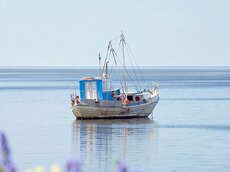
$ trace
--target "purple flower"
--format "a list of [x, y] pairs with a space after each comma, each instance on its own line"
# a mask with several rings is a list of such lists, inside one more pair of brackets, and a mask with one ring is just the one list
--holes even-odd
[[7, 139], [4, 133], [5, 132], [0, 131], [0, 166], [2, 166], [5, 170], [7, 172], [16, 172], [16, 170], [15, 166], [12, 161], [11, 158], [10, 152], [10, 148], [8, 144]]
[[137, 169], [136, 168], [135, 172], [143, 172], [143, 170]]
[[7, 162], [10, 158], [10, 151], [7, 141], [7, 139], [4, 133], [2, 132], [0, 132], [0, 160], [3, 164], [7, 163]]
[[15, 166], [13, 162], [10, 161], [7, 165], [7, 167], [6, 167], [8, 172], [16, 172], [17, 171]]
[[124, 162], [120, 162], [118, 167], [118, 171], [116, 172], [128, 172], [128, 167], [126, 163]]
[[73, 158], [69, 160], [66, 162], [66, 172], [81, 172], [81, 161], [80, 160], [76, 158]]

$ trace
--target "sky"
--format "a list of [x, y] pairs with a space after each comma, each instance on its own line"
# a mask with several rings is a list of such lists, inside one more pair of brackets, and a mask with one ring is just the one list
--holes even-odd
[[122, 30], [124, 34], [127, 42], [139, 66], [230, 66], [230, 0], [118, 0], [114, 1], [106, 0], [14, 0], [0, 0], [0, 66], [97, 66], [99, 51], [104, 59], [107, 47], [109, 41], [120, 36]]

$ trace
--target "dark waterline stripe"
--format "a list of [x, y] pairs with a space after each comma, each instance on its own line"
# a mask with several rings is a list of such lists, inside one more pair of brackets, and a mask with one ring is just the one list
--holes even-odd
[[170, 101], [174, 100], [179, 101], [195, 101], [193, 100], [202, 101], [217, 101], [226, 100], [230, 100], [230, 98], [217, 98], [213, 97], [215, 98], [162, 98], [161, 101], [163, 100], [164, 101]]
[[180, 124], [182, 125], [158, 125], [155, 127], [160, 128], [165, 128], [180, 129], [201, 129], [216, 130], [225, 130], [229, 131], [230, 129], [230, 125], [192, 125], [194, 124], [189, 125], [185, 124], [186, 125]]
[[[147, 128], [152, 129], [150, 128], [163, 129], [200, 129], [213, 130], [217, 130], [230, 131], [230, 125], [204, 125], [188, 124], [177, 124], [173, 125], [167, 124], [161, 124], [163, 125], [156, 123], [158, 122], [154, 122], [151, 124], [146, 126], [146, 124], [139, 124], [138, 126], [136, 125], [130, 124], [125, 126], [125, 128], [140, 129]], [[102, 126], [99, 127], [109, 127], [106, 125]], [[113, 128], [116, 128], [114, 125]], [[120, 128], [120, 126], [116, 127], [119, 128]]]
[[27, 91], [31, 90], [29, 91], [33, 90], [37, 91], [38, 90], [76, 90], [76, 87], [72, 86], [74, 87], [68, 86], [49, 86], [39, 87], [41, 86], [36, 87], [32, 86], [33, 87], [19, 87], [21, 86], [17, 87], [13, 87], [12, 86], [8, 87], [0, 87], [0, 91], [3, 90], [3, 91], [6, 90], [25, 90], [23, 91], [29, 90]]
[[[111, 128], [111, 127], [115, 129], [129, 128], [132, 129], [142, 129], [146, 128], [150, 129], [154, 128], [159, 129], [198, 129], [215, 130], [219, 130], [230, 131], [230, 125], [212, 124], [199, 124], [201, 125], [193, 124], [159, 124], [159, 122], [154, 120], [150, 118], [134, 118], [132, 119], [96, 119], [80, 120], [75, 120], [74, 123], [81, 123], [82, 126], [86, 125], [84, 126], [95, 124], [100, 125], [101, 128]], [[116, 124], [118, 125], [113, 125], [113, 127], [112, 124]]]

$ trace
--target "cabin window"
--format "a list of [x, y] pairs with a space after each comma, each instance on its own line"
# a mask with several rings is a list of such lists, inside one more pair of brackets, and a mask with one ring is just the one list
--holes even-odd
[[92, 82], [85, 82], [85, 98], [88, 99], [97, 99], [96, 88], [96, 82], [94, 81]]
[[132, 95], [128, 95], [127, 98], [129, 101], [133, 101], [133, 96]]
[[112, 88], [111, 83], [110, 81], [103, 81], [103, 90], [111, 90], [111, 86]]

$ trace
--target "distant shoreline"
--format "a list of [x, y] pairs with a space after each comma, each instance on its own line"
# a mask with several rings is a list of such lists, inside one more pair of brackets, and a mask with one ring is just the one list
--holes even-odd
[[[98, 69], [98, 66], [0, 66], [0, 69]], [[140, 69], [230, 69], [230, 66], [139, 66]], [[132, 66], [128, 66], [125, 68], [129, 69], [133, 69], [133, 67]]]

